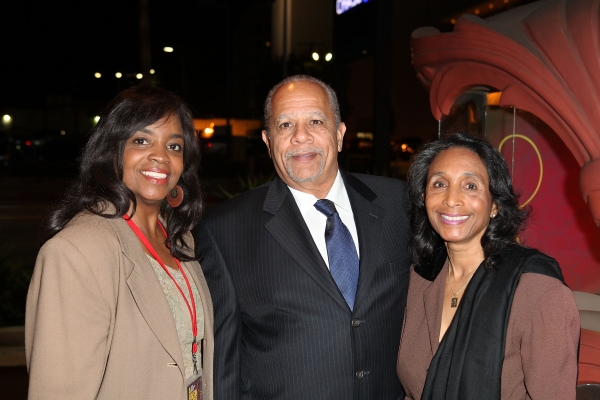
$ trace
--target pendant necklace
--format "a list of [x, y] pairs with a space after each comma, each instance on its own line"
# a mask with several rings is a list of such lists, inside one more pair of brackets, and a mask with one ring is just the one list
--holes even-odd
[[453, 269], [452, 265], [451, 260], [452, 259], [448, 258], [449, 264], [448, 275], [450, 283], [450, 287], [452, 292], [454, 296], [451, 299], [451, 306], [452, 308], [456, 308], [458, 304], [458, 296], [467, 286], [471, 279], [473, 275], [474, 271], [470, 274], [469, 278], [462, 288], [457, 292], [454, 291], [452, 284], [452, 278], [450, 274], [450, 270]]

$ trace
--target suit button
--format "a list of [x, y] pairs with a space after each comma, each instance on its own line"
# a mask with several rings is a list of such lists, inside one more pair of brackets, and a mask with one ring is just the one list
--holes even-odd
[[361, 379], [363, 378], [365, 374], [364, 371], [357, 371], [355, 374], [355, 375], [357, 379]]
[[355, 318], [354, 320], [353, 318], [351, 324], [353, 328], [354, 326], [355, 328], [360, 326], [361, 325], [361, 321], [360, 320]]

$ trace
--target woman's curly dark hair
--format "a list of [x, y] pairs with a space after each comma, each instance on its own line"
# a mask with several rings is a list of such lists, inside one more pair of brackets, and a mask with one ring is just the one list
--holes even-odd
[[[135, 195], [123, 182], [123, 154], [126, 141], [136, 132], [166, 117], [176, 117], [180, 121], [184, 138], [183, 170], [178, 183], [182, 188], [184, 193], [183, 202], [176, 209], [166, 205], [161, 215], [168, 221], [166, 242], [173, 256], [184, 261], [194, 260], [193, 253], [183, 239], [183, 235], [194, 227], [200, 219], [202, 208], [201, 190], [197, 174], [200, 164], [200, 147], [196, 136], [190, 111], [178, 95], [159, 88], [142, 85], [127, 89], [116, 96], [105, 108], [84, 149], [78, 178], [70, 187], [62, 203], [44, 222], [41, 229], [41, 238], [42, 244], [60, 231], [75, 215], [84, 210], [108, 218], [119, 218], [127, 213], [132, 203], [135, 211], [136, 203]], [[109, 205], [114, 206], [114, 211], [109, 212]]]
[[498, 209], [496, 217], [490, 220], [488, 227], [481, 239], [485, 258], [484, 265], [486, 269], [493, 269], [497, 262], [496, 257], [497, 252], [508, 244], [515, 242], [516, 237], [521, 230], [529, 214], [529, 209], [520, 208], [518, 204], [518, 197], [514, 191], [506, 163], [503, 157], [483, 136], [461, 133], [452, 133], [423, 146], [415, 156], [409, 170], [407, 178], [411, 203], [411, 224], [414, 235], [409, 248], [412, 261], [415, 266], [421, 265], [434, 255], [434, 250], [444, 245], [444, 241], [433, 228], [429, 220], [425, 204], [426, 188], [429, 168], [434, 159], [443, 151], [455, 147], [461, 147], [472, 151], [477, 154], [485, 166], [489, 177], [489, 189], [492, 199]]

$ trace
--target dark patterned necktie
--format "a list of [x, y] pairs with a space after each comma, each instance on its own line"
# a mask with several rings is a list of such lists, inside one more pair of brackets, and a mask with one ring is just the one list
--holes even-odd
[[359, 261], [355, 245], [351, 235], [348, 229], [341, 219], [337, 211], [333, 202], [329, 200], [323, 199], [317, 201], [314, 205], [317, 210], [324, 214], [327, 218], [327, 222], [325, 232], [325, 237], [328, 255], [330, 273], [337, 285], [351, 310], [353, 310], [359, 275]]

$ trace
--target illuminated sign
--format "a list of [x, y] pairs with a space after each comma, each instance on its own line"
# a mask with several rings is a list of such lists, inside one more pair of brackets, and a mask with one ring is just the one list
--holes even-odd
[[362, 3], [366, 3], [370, 0], [336, 0], [336, 13], [339, 15], [358, 5]]

